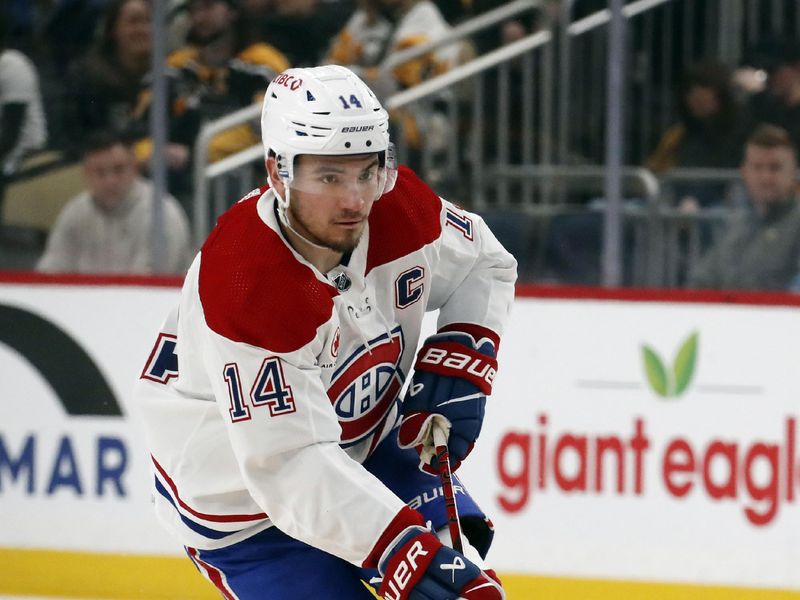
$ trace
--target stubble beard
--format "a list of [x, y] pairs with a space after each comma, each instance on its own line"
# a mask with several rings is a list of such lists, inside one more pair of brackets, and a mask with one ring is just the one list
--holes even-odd
[[363, 234], [365, 228], [363, 224], [359, 230], [350, 232], [345, 231], [346, 237], [343, 239], [333, 239], [329, 237], [318, 236], [307, 227], [295, 208], [291, 203], [289, 209], [295, 223], [294, 228], [304, 237], [309, 241], [339, 253], [348, 253], [353, 251], [358, 245]]
[[350, 237], [339, 241], [333, 240], [321, 240], [321, 245], [337, 252], [345, 253], [352, 252], [357, 247], [363, 233], [363, 229], [355, 233]]

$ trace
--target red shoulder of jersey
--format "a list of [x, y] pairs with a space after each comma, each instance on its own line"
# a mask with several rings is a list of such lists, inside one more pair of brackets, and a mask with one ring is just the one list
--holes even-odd
[[370, 232], [370, 241], [367, 256], [366, 272], [409, 254], [436, 240], [441, 234], [441, 219], [442, 200], [411, 170], [401, 165], [394, 189], [375, 203], [369, 218]]
[[333, 310], [333, 297], [337, 295], [335, 288], [317, 279], [310, 268], [299, 262], [277, 234], [259, 218], [256, 207], [260, 194], [255, 194], [236, 204], [220, 218], [202, 248], [199, 276], [199, 296], [208, 326], [218, 334], [237, 342], [242, 342], [277, 352], [288, 352], [296, 350], [313, 340], [319, 327], [329, 319]]

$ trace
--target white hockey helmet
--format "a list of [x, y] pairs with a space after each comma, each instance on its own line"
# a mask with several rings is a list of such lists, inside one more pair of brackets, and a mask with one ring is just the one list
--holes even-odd
[[[370, 88], [352, 71], [342, 66], [330, 65], [320, 67], [288, 69], [274, 78], [267, 88], [261, 112], [262, 140], [266, 158], [275, 153], [279, 176], [287, 185], [287, 192], [294, 175], [295, 158], [300, 155], [353, 155], [375, 153], [379, 155], [382, 179], [377, 197], [392, 190], [397, 174], [394, 150], [389, 138], [388, 114]], [[290, 199], [279, 197], [284, 209]]]

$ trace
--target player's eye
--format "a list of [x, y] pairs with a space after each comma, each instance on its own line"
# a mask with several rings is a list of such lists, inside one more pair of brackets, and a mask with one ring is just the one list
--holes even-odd
[[337, 178], [336, 175], [332, 174], [325, 174], [320, 177], [320, 181], [323, 183], [328, 184], [333, 184], [337, 182]]
[[375, 171], [374, 169], [370, 169], [362, 172], [359, 177], [360, 181], [368, 181], [372, 179], [375, 175]]

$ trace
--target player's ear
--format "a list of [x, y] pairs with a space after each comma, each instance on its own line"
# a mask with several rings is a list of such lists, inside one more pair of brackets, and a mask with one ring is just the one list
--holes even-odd
[[282, 197], [284, 197], [284, 187], [283, 182], [279, 176], [276, 157], [272, 155], [267, 158], [265, 163], [270, 184], [277, 193]]

